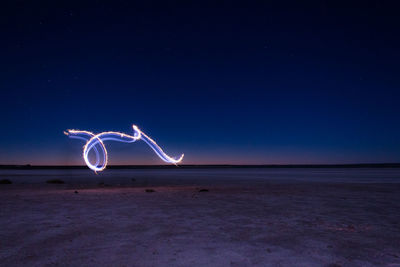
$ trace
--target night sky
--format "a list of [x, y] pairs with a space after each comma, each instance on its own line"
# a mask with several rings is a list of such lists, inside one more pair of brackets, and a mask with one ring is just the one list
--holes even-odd
[[[0, 164], [85, 164], [81, 158], [83, 142], [67, 138], [62, 131], [72, 128], [97, 132], [111, 130], [132, 133], [131, 125], [135, 124], [159, 143], [169, 155], [176, 156], [185, 153], [184, 164], [256, 164], [400, 162], [400, 66], [400, 21], [397, 6], [380, 1], [339, 4], [335, 1], [318, 1], [307, 4], [292, 3], [272, 4], [213, 2], [199, 1], [197, 5], [189, 2], [115, 1], [86, 3], [53, 1], [11, 1], [1, 4], [0, 29], [1, 33], [0, 112], [1, 116]], [[143, 142], [131, 144], [108, 142], [110, 164], [164, 164]]]

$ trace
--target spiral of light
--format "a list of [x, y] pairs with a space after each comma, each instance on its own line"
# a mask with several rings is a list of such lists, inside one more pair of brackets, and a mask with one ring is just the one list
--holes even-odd
[[[182, 161], [184, 154], [181, 155], [178, 159], [168, 156], [162, 149], [155, 141], [145, 134], [135, 125], [132, 126], [134, 132], [133, 135], [128, 135], [123, 133], [111, 131], [104, 132], [97, 134], [88, 131], [74, 130], [66, 130], [65, 134], [72, 138], [80, 139], [86, 141], [86, 143], [83, 148], [83, 158], [85, 162], [89, 168], [96, 172], [102, 171], [106, 168], [108, 161], [108, 154], [104, 144], [105, 141], [117, 141], [121, 142], [132, 143], [137, 141], [142, 140], [153, 149], [154, 152], [165, 162], [169, 163], [176, 164]], [[93, 150], [95, 154], [95, 161], [93, 164], [89, 159], [89, 152]]]

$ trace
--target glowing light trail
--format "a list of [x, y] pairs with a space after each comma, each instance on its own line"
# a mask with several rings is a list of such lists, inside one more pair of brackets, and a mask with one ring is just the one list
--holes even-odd
[[[166, 154], [162, 149], [155, 141], [145, 134], [135, 125], [132, 126], [134, 133], [133, 135], [128, 135], [123, 133], [110, 131], [104, 132], [97, 134], [88, 131], [74, 130], [66, 130], [65, 134], [72, 138], [80, 139], [87, 142], [83, 148], [83, 157], [87, 166], [91, 169], [96, 172], [102, 171], [106, 168], [108, 161], [108, 154], [104, 144], [105, 141], [117, 141], [121, 142], [132, 143], [137, 141], [142, 140], [152, 148], [153, 150], [164, 162], [176, 164], [182, 161], [184, 154], [183, 154], [177, 159], [171, 157]], [[89, 159], [89, 154], [92, 149], [95, 154], [96, 159], [94, 164], [91, 163]]]

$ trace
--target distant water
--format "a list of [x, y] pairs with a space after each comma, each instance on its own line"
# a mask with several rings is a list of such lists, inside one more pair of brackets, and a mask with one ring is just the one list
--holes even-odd
[[352, 169], [344, 168], [313, 168], [307, 169], [301, 168], [297, 169], [285, 168], [261, 169], [262, 168], [246, 169], [231, 168], [221, 169], [178, 169], [126, 169], [122, 170], [108, 169], [98, 174], [88, 169], [72, 170], [0, 170], [0, 179], [10, 179], [15, 184], [39, 184], [51, 179], [61, 179], [70, 184], [96, 184], [103, 182], [108, 184], [127, 185], [134, 183], [141, 185], [175, 185], [198, 184], [220, 184], [256, 182], [321, 182], [354, 183], [400, 183], [400, 168], [356, 168]]

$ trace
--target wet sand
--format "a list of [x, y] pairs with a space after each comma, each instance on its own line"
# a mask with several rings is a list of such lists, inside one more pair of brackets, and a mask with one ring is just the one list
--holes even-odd
[[[345, 181], [334, 179], [319, 181], [312, 179], [268, 179], [277, 175], [255, 175], [242, 173], [235, 178], [227, 173], [201, 174], [209, 179], [195, 179], [196, 174], [171, 175], [161, 178], [162, 174], [143, 172], [132, 181], [132, 175], [124, 173], [114, 179], [99, 176], [90, 180], [79, 178], [68, 180], [68, 173], [63, 178], [67, 184], [54, 185], [44, 183], [44, 176], [30, 180], [29, 175], [14, 176], [12, 185], [0, 185], [0, 265], [7, 266], [223, 266], [400, 266], [400, 184], [392, 180], [362, 182], [356, 179]], [[353, 176], [345, 171], [338, 176]], [[106, 179], [105, 185], [97, 183]], [[289, 173], [295, 177], [296, 170]], [[156, 192], [145, 192], [151, 188]], [[209, 192], [198, 192], [207, 188]]]

